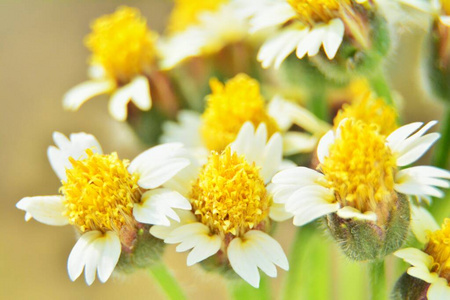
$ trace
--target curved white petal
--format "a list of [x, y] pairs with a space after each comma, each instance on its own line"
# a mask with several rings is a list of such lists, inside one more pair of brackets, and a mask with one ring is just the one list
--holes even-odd
[[111, 275], [119, 259], [121, 251], [121, 244], [119, 238], [115, 232], [107, 232], [104, 234], [98, 231], [89, 231], [91, 232], [84, 233], [77, 242], [69, 255], [68, 264], [68, 270], [69, 276], [72, 281], [76, 280], [81, 274], [84, 267], [85, 271], [85, 277], [87, 285], [91, 285], [95, 279], [96, 272], [98, 271], [99, 279], [101, 282], [105, 282]]
[[410, 264], [415, 267], [424, 268], [422, 269], [428, 270], [432, 267], [433, 263], [433, 258], [427, 254], [420, 250], [415, 248], [404, 248], [406, 249], [401, 249], [395, 252], [394, 251], [394, 255], [402, 259], [406, 262]]
[[308, 50], [307, 49], [308, 56], [316, 56], [319, 51], [321, 46], [325, 39], [327, 31], [327, 25], [323, 24], [318, 24], [311, 28], [310, 32], [308, 34], [301, 42], [301, 43], [305, 44]]
[[352, 218], [361, 220], [365, 220], [374, 222], [377, 220], [377, 216], [375, 212], [367, 211], [363, 213], [357, 209], [353, 207], [346, 206], [342, 208], [341, 208], [337, 211], [337, 215], [341, 218], [346, 219], [350, 219]]
[[89, 149], [96, 153], [102, 153], [102, 148], [94, 136], [90, 134], [82, 133], [74, 133], [70, 135], [70, 140], [62, 134], [54, 131], [53, 136], [55, 143], [59, 148], [54, 146], [50, 146], [47, 151], [49, 162], [57, 176], [62, 180], [66, 180], [66, 169], [72, 168], [72, 165], [69, 160], [69, 156], [77, 160], [87, 158], [86, 150]]
[[325, 36], [323, 42], [325, 52], [327, 56], [330, 60], [334, 58], [342, 42], [344, 35], [345, 28], [343, 22], [337, 18], [330, 21], [327, 26]]
[[[274, 27], [278, 26], [288, 21], [292, 18], [295, 17], [296, 13], [288, 3], [281, 2], [277, 1], [273, 1], [267, 4], [261, 9], [257, 10], [253, 17], [250, 21], [250, 32], [254, 33], [263, 29]], [[261, 5], [259, 3], [254, 5]]]
[[177, 214], [180, 219], [180, 221], [176, 221], [172, 219], [169, 220], [171, 225], [167, 226], [155, 225], [150, 228], [150, 233], [154, 236], [160, 239], [165, 239], [169, 236], [172, 231], [181, 226], [192, 223], [196, 223], [197, 221], [196, 217], [195, 216], [191, 211], [181, 210], [175, 210]]
[[308, 153], [314, 151], [315, 148], [318, 142], [318, 138], [316, 136], [312, 136], [308, 134], [300, 132], [286, 132], [283, 137], [283, 154], [286, 156], [292, 155], [300, 153]]
[[285, 210], [285, 205], [280, 203], [273, 203], [270, 208], [269, 215], [269, 217], [273, 220], [278, 222], [282, 222], [289, 219], [293, 217], [293, 214], [290, 213]]
[[169, 226], [170, 224], [169, 218], [179, 222], [180, 218], [179, 217], [174, 209], [191, 210], [191, 205], [189, 201], [177, 192], [164, 188], [159, 188], [153, 190], [147, 191], [142, 195], [141, 202], [134, 205], [133, 210], [133, 215], [138, 222], [155, 225]]
[[146, 189], [151, 189], [159, 187], [172, 178], [179, 172], [190, 164], [190, 160], [186, 156], [186, 151], [181, 143], [170, 143], [153, 147], [137, 156], [131, 163], [127, 170], [131, 173], [139, 175], [138, 185]]
[[245, 234], [243, 238], [234, 238], [230, 243], [227, 250], [229, 260], [231, 265], [235, 272], [250, 284], [257, 288], [259, 285], [260, 275], [259, 277], [258, 267], [269, 276], [272, 277], [276, 277], [277, 273], [274, 265], [277, 265], [283, 269], [288, 270], [289, 266], [288, 261], [283, 250], [277, 241], [265, 233], [257, 230], [251, 230]]
[[323, 174], [312, 169], [305, 167], [295, 167], [278, 172], [273, 178], [272, 181], [275, 184], [295, 185], [301, 187], [309, 185], [314, 185], [319, 180], [325, 176]]
[[116, 88], [115, 82], [110, 80], [94, 80], [81, 83], [70, 90], [64, 95], [63, 101], [63, 105], [64, 109], [69, 110], [75, 111], [79, 109], [83, 103], [92, 98], [98, 95], [111, 92]]
[[416, 166], [399, 171], [395, 177], [395, 190], [406, 195], [425, 196], [443, 197], [444, 193], [435, 187], [439, 187], [446, 188], [450, 187], [450, 182], [444, 179], [450, 179], [450, 173], [449, 171], [430, 166]]
[[283, 62], [290, 54], [296, 50], [298, 44], [304, 37], [307, 33], [307, 29], [300, 30], [296, 29], [295, 29], [288, 32], [290, 33], [286, 35], [286, 40], [282, 47], [277, 53], [274, 59], [273, 65], [275, 69], [279, 69], [279, 68]]
[[386, 139], [387, 142], [390, 148], [394, 151], [398, 148], [405, 139], [421, 127], [424, 124], [421, 122], [415, 122], [400, 127], [391, 133]]
[[428, 300], [439, 300], [450, 299], [450, 286], [448, 286], [448, 281], [444, 278], [439, 278], [439, 279], [432, 283], [429, 288], [427, 294], [427, 296]]
[[163, 132], [160, 139], [161, 143], [181, 142], [188, 148], [192, 148], [203, 147], [203, 143], [202, 138], [200, 133], [200, 129], [202, 124], [201, 114], [197, 112], [188, 110], [183, 110], [178, 113], [178, 122], [174, 122], [170, 121], [164, 123], [162, 127]]
[[420, 242], [424, 244], [428, 242], [427, 232], [431, 231], [432, 232], [438, 230], [439, 226], [432, 215], [423, 207], [411, 204], [411, 229], [413, 233]]
[[111, 97], [109, 104], [109, 112], [116, 120], [121, 121], [125, 121], [127, 117], [127, 106], [130, 99], [136, 106], [142, 110], [149, 110], [152, 104], [149, 84], [147, 78], [143, 76], [136, 76], [131, 82], [124, 86], [119, 88]]
[[325, 158], [329, 155], [329, 150], [330, 146], [334, 143], [336, 137], [335, 136], [335, 132], [334, 134], [333, 130], [329, 130], [320, 140], [317, 147], [317, 156], [320, 163], [323, 163]]
[[61, 196], [37, 196], [35, 197], [26, 197], [20, 200], [16, 205], [17, 208], [25, 211], [26, 215], [25, 217], [27, 221], [32, 218], [33, 218], [40, 222], [48, 225], [61, 226], [69, 224], [68, 219], [64, 214], [65, 210], [64, 202], [64, 198]]

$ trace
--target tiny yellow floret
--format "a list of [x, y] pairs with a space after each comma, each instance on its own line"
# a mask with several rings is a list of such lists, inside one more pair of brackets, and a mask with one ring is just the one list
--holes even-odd
[[198, 179], [194, 184], [191, 191], [190, 197], [194, 212], [200, 222], [208, 226], [213, 233], [222, 235], [231, 234], [234, 236], [242, 236], [246, 232], [264, 223], [268, 218], [269, 209], [271, 200], [268, 194], [263, 180], [259, 173], [259, 168], [253, 164], [249, 164], [243, 156], [239, 156], [228, 147], [220, 154], [213, 151], [209, 158], [207, 163], [201, 171]]
[[443, 10], [443, 13], [448, 16], [449, 14], [450, 16], [450, 0], [441, 0], [441, 6]]
[[370, 90], [364, 88], [364, 85], [360, 85], [361, 89], [355, 94], [355, 98], [351, 104], [344, 104], [342, 109], [340, 110], [335, 118], [333, 123], [336, 128], [343, 119], [348, 118], [353, 118], [364, 122], [368, 124], [373, 124], [377, 126], [380, 134], [387, 136], [398, 128], [397, 121], [397, 114], [395, 109], [391, 106], [387, 105], [382, 98], [375, 98], [373, 94]]
[[66, 214], [71, 224], [77, 226], [81, 232], [96, 230], [103, 232], [112, 231], [120, 232], [123, 226], [127, 226], [133, 225], [134, 220], [132, 214], [133, 204], [140, 201], [141, 193], [139, 186], [137, 184], [137, 176], [130, 174], [127, 169], [128, 161], [119, 159], [116, 153], [106, 155], [94, 153], [90, 149], [86, 150], [88, 158], [80, 160], [69, 158], [73, 168], [66, 170], [67, 180], [62, 182], [61, 192], [63, 193], [65, 200]]
[[167, 28], [170, 33], [175, 33], [183, 31], [189, 27], [198, 24], [199, 20], [199, 15], [204, 12], [213, 12], [218, 10], [222, 4], [229, 2], [229, 0], [174, 0], [174, 7], [169, 18]]
[[244, 74], [239, 74], [228, 81], [225, 85], [216, 79], [210, 80], [210, 85], [212, 92], [207, 98], [207, 106], [202, 116], [202, 121], [201, 134], [206, 147], [211, 150], [222, 151], [229, 144], [235, 140], [243, 124], [248, 121], [252, 122], [255, 127], [258, 127], [260, 123], [265, 123], [267, 127], [269, 137], [273, 134], [278, 131], [278, 126], [272, 117], [268, 115], [266, 108], [264, 98], [261, 96], [259, 82]]
[[377, 125], [367, 124], [362, 121], [352, 119], [348, 119], [341, 124], [338, 130], [338, 136], [333, 144], [330, 146], [329, 153], [320, 167], [325, 176], [325, 181], [324, 185], [334, 191], [337, 199], [344, 206], [351, 206], [363, 212], [370, 211], [376, 212], [378, 207], [387, 203], [391, 200], [394, 192], [394, 176], [397, 168], [396, 164], [396, 160], [389, 147], [386, 145], [384, 136], [379, 134]]
[[430, 255], [433, 259], [434, 263], [431, 271], [437, 273], [441, 277], [445, 278], [450, 284], [450, 219], [446, 218], [443, 224], [441, 229], [428, 234], [429, 241], [426, 247], [425, 252]]
[[146, 21], [140, 14], [138, 10], [133, 8], [122, 6], [117, 9], [113, 14], [103, 16], [94, 21], [91, 26], [92, 32], [86, 37], [85, 42], [86, 45], [92, 53], [90, 63], [93, 65], [100, 65], [105, 71], [107, 76], [121, 84], [127, 83], [136, 76], [141, 74], [151, 67], [155, 61], [155, 46], [157, 35], [152, 31], [148, 29]]
[[297, 13], [299, 20], [305, 23], [313, 25], [313, 24], [323, 22], [327, 23], [327, 22], [336, 17], [343, 5], [348, 5], [352, 2], [349, 0], [286, 0], [294, 9]]

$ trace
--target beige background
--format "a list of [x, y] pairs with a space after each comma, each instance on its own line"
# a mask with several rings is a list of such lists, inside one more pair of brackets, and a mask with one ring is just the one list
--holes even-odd
[[[24, 212], [15, 209], [15, 203], [25, 196], [56, 194], [59, 184], [47, 161], [46, 149], [52, 143], [51, 134], [56, 130], [68, 134], [81, 131], [92, 133], [98, 138], [105, 151], [118, 151], [122, 158], [132, 158], [143, 149], [131, 136], [124, 125], [113, 121], [107, 114], [106, 98], [99, 98], [84, 105], [78, 113], [63, 112], [61, 105], [62, 96], [69, 88], [86, 79], [86, 62], [88, 54], [82, 43], [82, 39], [89, 31], [89, 22], [102, 14], [111, 13], [120, 2], [114, 1], [71, 0], [49, 1], [38, 0], [22, 1], [0, 1], [0, 198], [0, 299], [122, 299], [130, 297], [136, 299], [159, 299], [163, 296], [144, 272], [138, 272], [126, 278], [113, 279], [102, 285], [96, 281], [92, 287], [86, 287], [83, 277], [73, 283], [69, 279], [65, 268], [68, 255], [75, 242], [73, 229], [69, 227], [52, 227], [33, 221], [25, 223], [23, 219]], [[418, 56], [417, 36], [409, 33], [409, 37], [400, 43], [408, 55], [398, 54], [392, 58], [390, 67], [395, 78], [393, 82], [407, 100], [404, 105], [408, 121], [417, 120], [425, 121], [439, 117], [440, 106], [435, 103], [424, 100], [424, 93], [419, 89], [416, 60]], [[177, 254], [171, 246], [164, 257], [191, 297], [197, 299], [226, 299], [225, 285], [222, 280], [210, 275], [206, 276], [197, 268], [185, 268], [185, 254]], [[122, 1], [141, 9], [151, 27], [160, 31], [170, 9], [168, 0]], [[286, 251], [294, 229], [288, 222], [279, 227], [277, 234]], [[285, 273], [281, 271], [281, 279]]]

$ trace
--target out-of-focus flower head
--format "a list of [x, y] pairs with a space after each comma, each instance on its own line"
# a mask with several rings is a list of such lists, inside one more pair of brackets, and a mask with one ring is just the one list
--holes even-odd
[[191, 172], [182, 172], [175, 179], [180, 190], [191, 203], [193, 210], [189, 213], [183, 213], [181, 223], [172, 222], [171, 228], [160, 226], [153, 226], [150, 232], [170, 244], [178, 244], [177, 251], [181, 252], [191, 250], [186, 260], [189, 266], [201, 262], [207, 269], [232, 270], [254, 287], [258, 287], [260, 278], [258, 268], [271, 277], [277, 277], [276, 265], [283, 269], [288, 270], [288, 262], [283, 250], [276, 240], [269, 236], [272, 220], [279, 221], [292, 217], [283, 208], [273, 202], [268, 186], [272, 177], [282, 166], [282, 141], [279, 133], [274, 133], [269, 139], [265, 123], [261, 123], [256, 131], [252, 123], [247, 122], [242, 127], [235, 141], [221, 152], [211, 151], [207, 161], [202, 165], [193, 163]]
[[130, 100], [141, 110], [149, 110], [152, 104], [148, 77], [151, 71], [157, 67], [157, 51], [156, 46], [157, 34], [149, 29], [146, 21], [137, 9], [121, 6], [114, 13], [97, 18], [91, 25], [92, 31], [85, 39], [85, 44], [92, 53], [89, 63], [89, 76], [91, 80], [77, 85], [65, 94], [63, 101], [64, 108], [75, 111], [86, 101], [100, 94], [111, 94], [109, 105], [110, 114], [119, 121], [124, 121], [127, 117], [127, 105]]
[[165, 183], [190, 163], [181, 144], [169, 144], [157, 146], [142, 153], [131, 162], [119, 159], [116, 153], [104, 154], [97, 140], [91, 135], [83, 133], [72, 134], [69, 139], [62, 134], [56, 132], [53, 137], [57, 147], [51, 146], [48, 150], [49, 162], [62, 183], [60, 190], [62, 195], [29, 197], [21, 199], [16, 206], [26, 212], [25, 220], [33, 218], [45, 224], [59, 226], [70, 224], [74, 226], [80, 236], [69, 256], [68, 263], [69, 276], [73, 281], [80, 276], [84, 268], [87, 285], [92, 285], [97, 272], [100, 282], [108, 280], [116, 266], [120, 269], [129, 271], [138, 268], [144, 268], [159, 258], [163, 246], [148, 234], [149, 224], [170, 225], [169, 218], [176, 221], [181, 221], [173, 209], [189, 210], [191, 206], [189, 202], [176, 192], [164, 187]]

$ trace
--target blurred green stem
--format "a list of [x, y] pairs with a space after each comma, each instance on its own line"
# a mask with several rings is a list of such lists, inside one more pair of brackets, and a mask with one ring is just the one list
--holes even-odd
[[441, 125], [441, 135], [440, 139], [437, 144], [436, 147], [433, 159], [433, 165], [442, 168], [446, 168], [448, 163], [450, 142], [450, 105], [446, 105], [444, 114]]
[[374, 70], [372, 76], [368, 78], [371, 87], [379, 97], [382, 97], [386, 103], [387, 104], [391, 106], [395, 107], [395, 104], [392, 95], [391, 90], [384, 74], [384, 70], [382, 68], [378, 68], [378, 70]]
[[385, 273], [384, 260], [379, 261], [369, 262], [369, 274], [371, 294], [372, 295], [371, 300], [382, 300], [387, 299], [386, 284], [386, 278]]
[[260, 285], [258, 289], [253, 287], [246, 282], [242, 280], [234, 280], [230, 281], [229, 286], [230, 295], [232, 299], [237, 300], [271, 300], [271, 291], [267, 277], [264, 275], [261, 276]]
[[317, 117], [322, 120], [328, 122], [330, 118], [329, 113], [329, 109], [326, 94], [326, 89], [325, 85], [317, 83], [317, 85], [314, 89], [310, 98], [308, 105], [309, 110]]
[[149, 272], [151, 276], [152, 276], [159, 286], [163, 291], [167, 298], [173, 300], [180, 300], [187, 299], [182, 289], [176, 280], [173, 276], [171, 272], [166, 266], [165, 264], [161, 262], [154, 265], [149, 268]]

